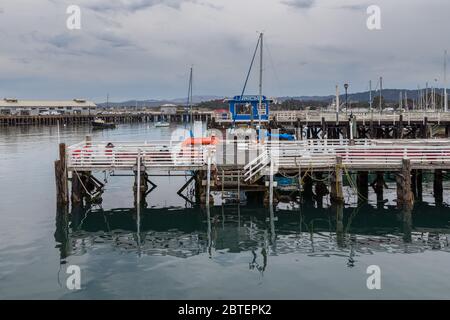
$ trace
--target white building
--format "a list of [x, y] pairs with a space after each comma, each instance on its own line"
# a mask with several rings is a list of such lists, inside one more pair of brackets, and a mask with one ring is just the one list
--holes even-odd
[[173, 104], [164, 104], [160, 106], [160, 108], [161, 114], [172, 115], [176, 114], [177, 112], [177, 105]]
[[82, 99], [64, 100], [20, 100], [13, 98], [6, 98], [0, 101], [0, 115], [46, 115], [75, 114], [86, 115], [98, 113], [96, 103]]

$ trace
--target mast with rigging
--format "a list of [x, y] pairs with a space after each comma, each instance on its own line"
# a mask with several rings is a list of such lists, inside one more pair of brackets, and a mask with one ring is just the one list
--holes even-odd
[[445, 50], [444, 57], [444, 111], [447, 112], [448, 110], [448, 104], [447, 87], [447, 50]]

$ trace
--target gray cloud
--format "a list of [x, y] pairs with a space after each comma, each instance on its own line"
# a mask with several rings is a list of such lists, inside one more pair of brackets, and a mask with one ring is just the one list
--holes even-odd
[[314, 6], [315, 4], [315, 0], [285, 0], [281, 2], [283, 3], [290, 6], [299, 8], [304, 9], [308, 9]]
[[15, 57], [10, 59], [14, 62], [16, 62], [20, 64], [27, 65], [31, 63], [32, 61], [30, 59], [18, 57]]
[[158, 5], [163, 5], [174, 8], [179, 8], [181, 4], [184, 0], [98, 0], [88, 4], [87, 3], [86, 7], [94, 11], [101, 12], [134, 12], [142, 10]]
[[72, 41], [74, 41], [75, 37], [72, 34], [68, 33], [62, 33], [64, 34], [60, 34], [47, 38], [47, 42], [52, 45], [58, 48], [64, 49], [69, 47]]
[[341, 9], [346, 10], [357, 11], [366, 12], [366, 10], [369, 6], [369, 4], [353, 4], [351, 5], [345, 5], [337, 6], [336, 9]]
[[[365, 0], [321, 0], [311, 1], [275, 0], [271, 1], [245, 0], [76, 0], [82, 11], [82, 30], [70, 30], [66, 28], [66, 8], [73, 0], [47, 0], [30, 12], [22, 9], [33, 1], [1, 0], [0, 38], [3, 44], [0, 56], [1, 81], [0, 96], [15, 96], [25, 98], [66, 98], [76, 96], [102, 100], [107, 92], [114, 93], [112, 99], [117, 100], [133, 98], [173, 98], [185, 96], [189, 66], [195, 65], [195, 94], [231, 96], [241, 91], [257, 38], [256, 30], [265, 30], [264, 93], [271, 96], [332, 94], [336, 83], [350, 82], [352, 91], [366, 90], [368, 81], [383, 76], [388, 87], [416, 87], [443, 77], [443, 49], [450, 49], [450, 38], [441, 37], [443, 30], [450, 30], [450, 22], [446, 14], [450, 9], [449, 0], [376, 0], [382, 9], [382, 30], [371, 32], [366, 26]], [[258, 93], [258, 68], [254, 69], [248, 85], [248, 93]], [[407, 6], [408, 14], [399, 15]]]
[[117, 35], [113, 33], [109, 32], [105, 32], [95, 35], [96, 39], [103, 41], [116, 48], [123, 47], [133, 47], [135, 46], [129, 38]]

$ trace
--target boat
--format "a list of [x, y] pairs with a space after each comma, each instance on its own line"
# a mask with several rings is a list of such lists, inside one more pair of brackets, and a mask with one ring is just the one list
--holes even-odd
[[155, 127], [168, 127], [171, 125], [167, 122], [157, 122], [155, 125]]
[[217, 145], [219, 141], [218, 138], [217, 139], [215, 135], [211, 135], [213, 136], [207, 137], [191, 138], [187, 138], [187, 139], [183, 141], [182, 146], [187, 146], [204, 145], [202, 146], [209, 145]]
[[116, 124], [112, 122], [106, 122], [105, 120], [98, 118], [96, 118], [91, 122], [93, 129], [111, 129], [116, 127]]

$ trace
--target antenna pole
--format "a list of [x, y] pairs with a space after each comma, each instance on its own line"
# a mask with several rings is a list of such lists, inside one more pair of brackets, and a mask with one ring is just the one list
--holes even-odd
[[263, 33], [260, 33], [260, 65], [259, 84], [259, 102], [258, 111], [259, 123], [259, 127], [261, 124], [261, 120], [262, 100], [262, 92], [263, 72]]

